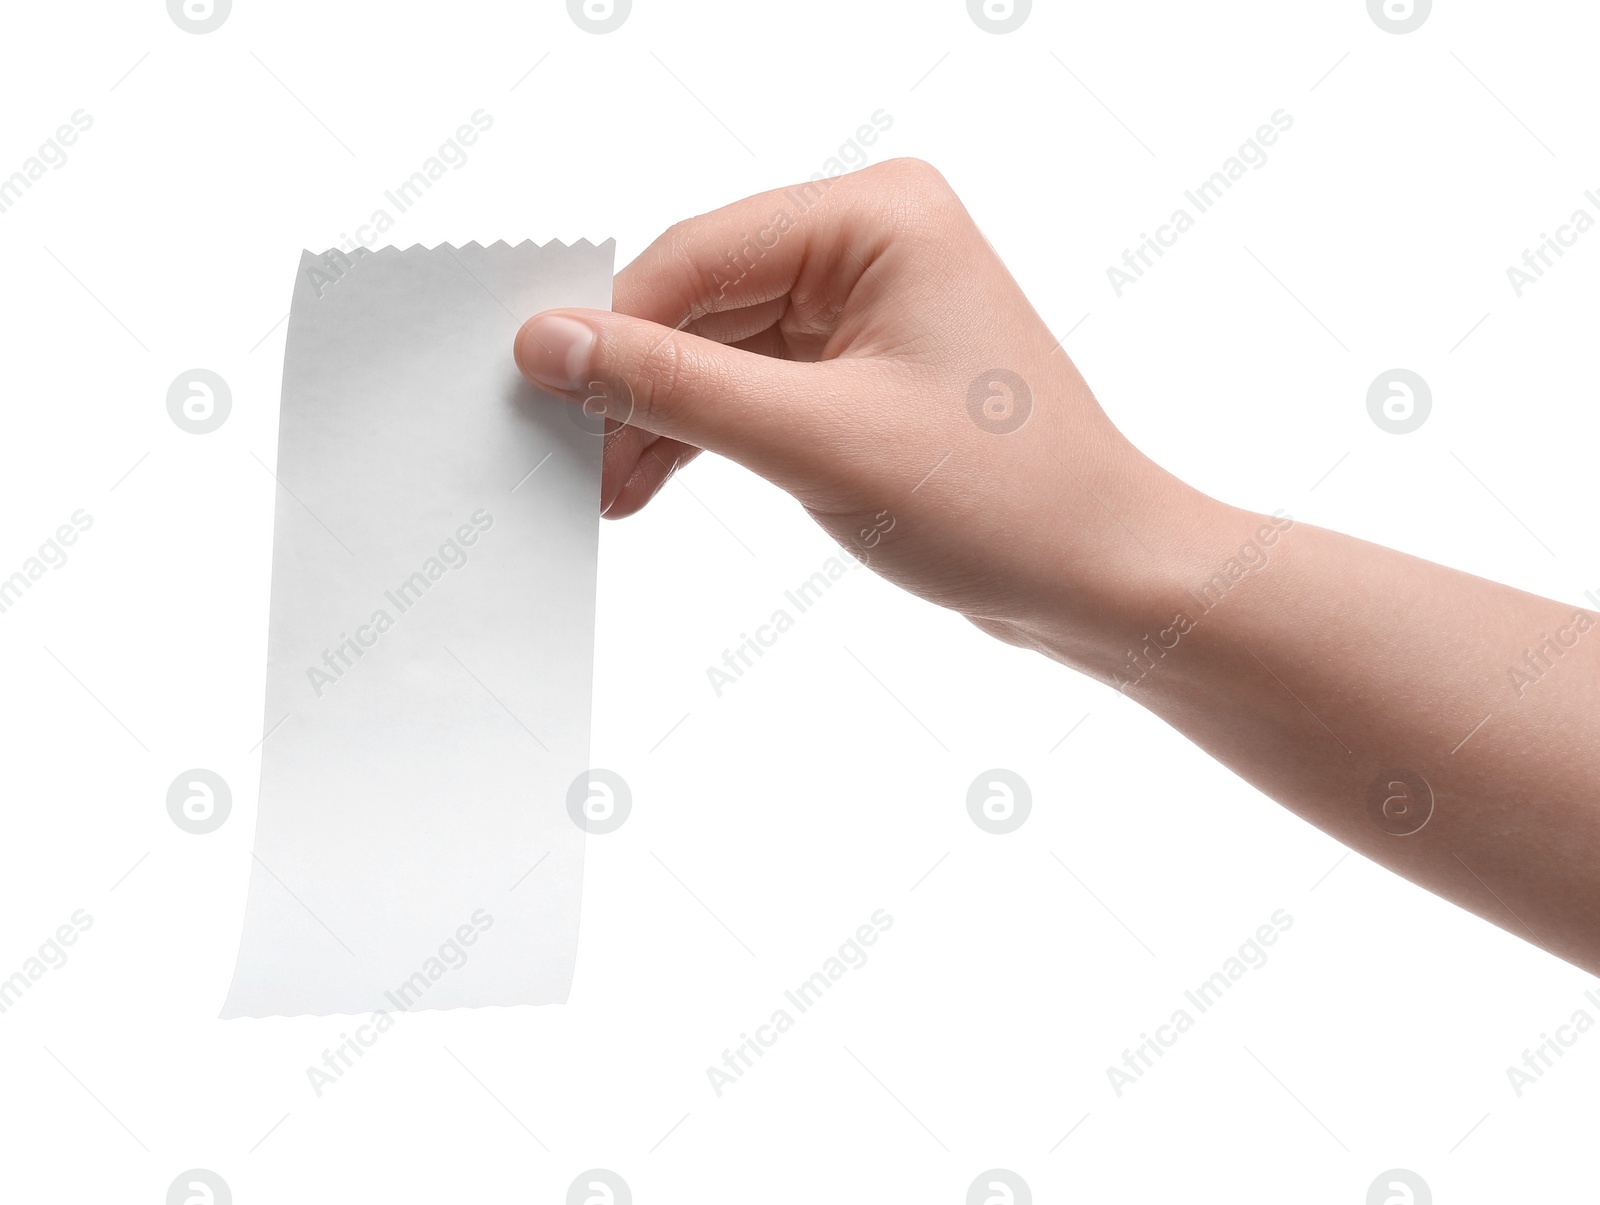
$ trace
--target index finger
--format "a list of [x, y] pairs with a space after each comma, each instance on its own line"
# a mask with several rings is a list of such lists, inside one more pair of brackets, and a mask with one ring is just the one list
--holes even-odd
[[615, 277], [613, 310], [679, 329], [710, 315], [766, 304], [795, 293], [820, 302], [841, 303], [858, 278], [896, 233], [898, 224], [884, 216], [905, 214], [907, 193], [916, 187], [906, 177], [933, 171], [917, 161], [897, 160], [851, 174], [820, 179], [752, 196], [670, 227]]

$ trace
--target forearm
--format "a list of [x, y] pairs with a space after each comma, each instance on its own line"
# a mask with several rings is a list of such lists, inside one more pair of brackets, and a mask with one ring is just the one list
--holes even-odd
[[1264, 792], [1353, 848], [1458, 904], [1592, 972], [1600, 973], [1600, 616], [1329, 531], [1211, 504], [1211, 538], [1186, 541], [1171, 583], [1131, 602], [1124, 636], [1103, 641], [1110, 657], [1096, 673], [1157, 714]]
[[518, 333], [517, 361], [535, 383], [587, 405], [602, 396], [608, 417], [627, 423], [608, 439], [605, 496], [613, 516], [636, 511], [698, 447], [729, 455], [794, 494], [827, 531], [888, 579], [1010, 642], [1040, 650], [1129, 694], [1268, 794], [1352, 847], [1511, 931], [1600, 974], [1600, 628], [1591, 614], [1309, 526], [1227, 508], [1172, 479], [1122, 437], [945, 182], [928, 165], [900, 160], [845, 177], [817, 195], [731, 286], [721, 275], [727, 251], [794, 203], [788, 191], [752, 198], [674, 227], [617, 278], [617, 311], [567, 311], [536, 316]]

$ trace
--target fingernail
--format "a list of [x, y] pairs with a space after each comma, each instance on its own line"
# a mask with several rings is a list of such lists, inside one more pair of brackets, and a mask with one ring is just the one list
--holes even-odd
[[566, 315], [548, 314], [534, 317], [521, 329], [516, 345], [516, 359], [522, 372], [538, 384], [554, 391], [569, 392], [584, 387], [590, 375], [590, 367], [597, 334], [589, 324]]

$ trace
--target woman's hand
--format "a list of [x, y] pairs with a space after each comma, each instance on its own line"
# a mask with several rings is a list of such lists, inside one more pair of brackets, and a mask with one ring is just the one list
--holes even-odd
[[1142, 457], [1111, 425], [1069, 359], [941, 176], [919, 160], [897, 160], [847, 176], [762, 194], [672, 227], [616, 277], [614, 311], [552, 310], [529, 320], [515, 340], [517, 364], [536, 383], [604, 411], [621, 424], [607, 435], [601, 508], [613, 518], [639, 511], [677, 469], [704, 448], [736, 460], [793, 494], [836, 541], [892, 580], [1014, 642], [1073, 649], [1146, 590], [1158, 555], [1198, 521], [1206, 501]]
[[622, 424], [608, 435], [602, 504], [612, 516], [635, 512], [701, 447], [734, 458], [794, 494], [831, 535], [889, 578], [1009, 641], [1036, 648], [1125, 692], [1264, 791], [1347, 844], [1501, 926], [1600, 974], [1600, 616], [1282, 517], [1270, 521], [1201, 496], [1155, 466], [1123, 439], [943, 180], [925, 164], [902, 160], [837, 179], [758, 196], [672, 228], [616, 279], [615, 312], [553, 311], [533, 317], [517, 335], [516, 359], [528, 377], [579, 402], [594, 401]]

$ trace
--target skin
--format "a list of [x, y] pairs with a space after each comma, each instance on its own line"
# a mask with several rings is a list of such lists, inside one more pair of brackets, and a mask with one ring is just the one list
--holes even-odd
[[[614, 312], [563, 309], [534, 316], [516, 336], [516, 363], [539, 386], [608, 413], [601, 507], [610, 518], [634, 514], [701, 448], [734, 459], [792, 494], [833, 538], [898, 586], [960, 613], [993, 637], [1037, 651], [1128, 694], [1259, 789], [1358, 852], [1587, 971], [1600, 971], [1600, 616], [1323, 529], [1241, 510], [1196, 491], [1148, 460], [1120, 434], [942, 177], [925, 163], [901, 159], [830, 181], [760, 195], [672, 227], [616, 278]], [[997, 366], [1022, 379], [1028, 396], [995, 383]]]

